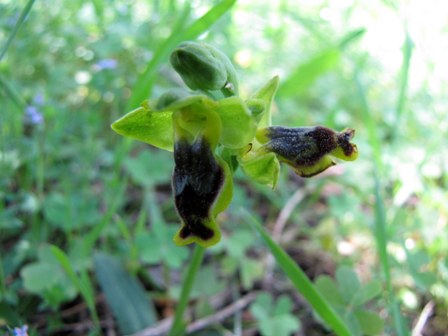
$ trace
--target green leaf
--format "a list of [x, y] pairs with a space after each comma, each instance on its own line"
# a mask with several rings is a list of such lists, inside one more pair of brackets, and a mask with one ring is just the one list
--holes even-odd
[[320, 275], [315, 282], [315, 285], [323, 296], [332, 304], [345, 304], [344, 299], [341, 295], [337, 286], [333, 279], [326, 275]]
[[363, 335], [370, 336], [379, 335], [383, 334], [384, 325], [384, 321], [381, 317], [376, 314], [369, 311], [361, 310], [357, 310], [354, 314], [361, 328]]
[[250, 311], [258, 321], [260, 330], [262, 335], [271, 336], [269, 335], [287, 336], [300, 328], [299, 320], [295, 316], [291, 314], [292, 302], [290, 298], [286, 296], [280, 296], [274, 305], [271, 294], [262, 291], [257, 297], [257, 298], [251, 306]]
[[162, 261], [170, 267], [179, 268], [188, 256], [188, 250], [184, 248], [174, 245], [172, 241], [172, 237], [178, 229], [172, 226], [168, 226], [163, 235], [154, 232], [155, 227], [161, 225], [168, 225], [164, 223], [159, 224], [153, 223], [153, 231], [137, 234], [135, 241], [135, 246], [137, 247], [139, 255], [142, 261], [151, 264], [156, 264]]
[[[24, 286], [29, 292], [38, 294], [52, 287], [57, 285], [61, 278], [61, 269], [54, 265], [48, 263], [42, 262], [38, 262], [27, 265], [21, 271], [21, 275], [24, 281]], [[52, 274], [52, 277], [45, 277], [46, 274]]]
[[[128, 109], [132, 108], [148, 97], [151, 92], [157, 70], [160, 64], [167, 59], [172, 50], [181, 42], [187, 40], [194, 40], [208, 29], [233, 6], [236, 0], [224, 0], [210, 9], [207, 13], [198, 19], [189, 26], [184, 29], [174, 29], [172, 35], [164, 41], [155, 52], [145, 71], [140, 75], [134, 87], [133, 93], [129, 101]], [[178, 28], [182, 28], [185, 15], [183, 15], [180, 19], [177, 25]]]
[[355, 294], [360, 287], [360, 283], [358, 278], [356, 274], [350, 267], [346, 266], [339, 266], [336, 272], [336, 277], [340, 293], [346, 302], [351, 302]]
[[226, 248], [230, 257], [234, 258], [238, 260], [245, 257], [245, 253], [248, 248], [253, 244], [253, 233], [249, 230], [243, 230], [239, 229], [239, 230], [233, 232], [224, 242], [227, 248]]
[[78, 290], [81, 294], [87, 305], [97, 328], [99, 327], [99, 321], [98, 316], [96, 311], [95, 300], [93, 289], [93, 287], [88, 277], [82, 275], [79, 278], [71, 264], [69, 259], [65, 252], [56, 246], [53, 245], [49, 248], [58, 261], [66, 273], [73, 284]]
[[[261, 102], [263, 106], [261, 119], [259, 123], [259, 128], [267, 127], [272, 125], [271, 114], [271, 108], [272, 102], [277, 91], [279, 84], [279, 77], [275, 76], [270, 80], [266, 84], [266, 85], [261, 88], [253, 94], [247, 102], [248, 106], [257, 105]], [[250, 103], [255, 101], [255, 104]]]
[[135, 333], [153, 324], [156, 320], [156, 316], [154, 308], [151, 302], [140, 283], [125, 270], [118, 260], [109, 255], [101, 253], [96, 253], [94, 257], [95, 272], [97, 276], [100, 286], [106, 297], [106, 299], [116, 318], [122, 334], [128, 334]]
[[226, 147], [233, 149], [236, 149], [244, 147], [252, 141], [255, 135], [257, 125], [251, 115], [251, 113], [240, 97], [231, 97], [220, 100], [216, 110], [222, 120], [222, 133], [219, 142]]
[[130, 112], [116, 121], [111, 125], [112, 129], [119, 134], [137, 140], [141, 141], [162, 149], [170, 151], [173, 151], [173, 136], [172, 113], [171, 111], [152, 111], [147, 103], [146, 106], [142, 106]]
[[430, 258], [428, 254], [422, 251], [416, 251], [412, 253], [404, 246], [407, 258], [407, 261], [410, 273], [417, 286], [418, 287], [426, 292], [437, 280], [435, 273], [421, 271], [425, 269], [430, 262]]
[[190, 298], [208, 298], [224, 291], [226, 287], [226, 281], [219, 277], [219, 275], [216, 269], [213, 265], [208, 266], [203, 266], [197, 273], [195, 282], [194, 282], [190, 296]]
[[[39, 295], [44, 298], [47, 303], [54, 308], [57, 308], [62, 302], [72, 300], [78, 293], [77, 289], [68, 277], [52, 253], [48, 246], [44, 246], [38, 250], [38, 261], [30, 264], [22, 268], [21, 275], [26, 290], [32, 293]], [[52, 277], [46, 277], [49, 273]]]
[[92, 226], [101, 220], [101, 216], [98, 210], [98, 199], [91, 194], [93, 193], [87, 193], [81, 190], [74, 191], [69, 194], [63, 194], [62, 192], [56, 191], [48, 194], [44, 202], [44, 214], [49, 224], [66, 232], [70, 232], [72, 230], [78, 230], [85, 226]]
[[356, 291], [355, 295], [354, 295], [352, 303], [355, 305], [359, 306], [364, 304], [381, 294], [382, 290], [382, 285], [380, 280], [373, 280], [363, 286]]
[[277, 299], [274, 310], [274, 315], [280, 315], [289, 313], [293, 307], [293, 305], [291, 300], [288, 296], [284, 295], [282, 295], [277, 298]]
[[17, 327], [21, 325], [22, 318], [15, 307], [14, 308], [9, 305], [5, 302], [0, 301], [0, 331], [4, 324], [6, 324], [14, 327], [18, 326]]
[[304, 297], [326, 324], [339, 336], [351, 335], [349, 328], [308, 278], [301, 268], [296, 263], [281, 247], [274, 242], [262, 227], [260, 223], [249, 214], [245, 212], [247, 218], [249, 223], [261, 236], [263, 240], [275, 258], [278, 264], [283, 270], [287, 276], [297, 289]]
[[277, 183], [280, 170], [280, 164], [275, 154], [273, 153], [269, 153], [258, 156], [256, 156], [250, 159], [242, 158], [238, 160], [243, 172], [250, 178], [257, 182], [262, 184], [267, 185], [274, 189]]
[[364, 28], [359, 28], [350, 32], [343, 37], [339, 43], [339, 47], [342, 49], [346, 47], [357, 40], [361, 38], [366, 33], [366, 29]]
[[269, 315], [269, 308], [272, 307], [272, 298], [269, 292], [263, 292], [259, 294], [258, 294], [256, 299], [251, 306], [250, 309], [251, 312], [257, 319], [262, 320], [268, 317]]
[[172, 172], [172, 154], [165, 152], [156, 150], [154, 151], [143, 151], [136, 157], [129, 157], [125, 159], [123, 163], [126, 170], [135, 182], [143, 186], [149, 187], [163, 183], [169, 183]]
[[316, 55], [303, 63], [299, 64], [289, 77], [286, 79], [280, 87], [278, 94], [285, 97], [295, 95], [304, 91], [310, 87], [318, 78], [329, 71], [334, 69], [340, 63], [340, 48], [332, 47]]
[[246, 257], [242, 257], [244, 258], [239, 259], [241, 278], [242, 285], [244, 289], [248, 290], [253, 287], [254, 282], [262, 277], [264, 273], [264, 268], [262, 264], [257, 260], [253, 260]]

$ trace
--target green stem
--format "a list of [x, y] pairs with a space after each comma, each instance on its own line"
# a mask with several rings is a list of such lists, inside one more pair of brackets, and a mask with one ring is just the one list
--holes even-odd
[[14, 27], [12, 32], [0, 53], [0, 61], [2, 60], [14, 38], [17, 32], [27, 16], [31, 9], [35, 1], [36, 0], [29, 0], [27, 4], [24, 9], [23, 9], [19, 18], [17, 22]]
[[5, 93], [11, 100], [16, 106], [19, 110], [23, 110], [25, 108], [26, 104], [22, 97], [18, 94], [11, 84], [6, 81], [1, 75], [0, 78], [0, 87], [2, 87]]
[[175, 313], [174, 320], [168, 335], [171, 336], [177, 336], [183, 334], [184, 324], [183, 318], [185, 310], [187, 306], [190, 294], [195, 278], [200, 266], [205, 252], [205, 248], [198, 245], [196, 245], [193, 254], [191, 262], [187, 271], [184, 279], [180, 297]]
[[2, 301], [3, 297], [6, 293], [6, 287], [5, 282], [6, 284], [5, 277], [3, 267], [3, 262], [0, 254], [0, 301]]

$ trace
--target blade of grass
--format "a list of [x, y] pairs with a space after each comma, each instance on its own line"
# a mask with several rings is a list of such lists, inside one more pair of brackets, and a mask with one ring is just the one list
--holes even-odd
[[117, 210], [120, 205], [126, 191], [126, 187], [128, 182], [128, 179], [119, 180], [120, 176], [117, 174], [115, 179], [112, 184], [108, 190], [113, 197], [107, 204], [109, 204], [109, 207], [107, 211], [103, 216], [101, 220], [84, 238], [82, 243], [84, 255], [90, 255], [92, 251], [93, 247], [103, 231], [107, 225], [111, 223], [112, 217], [116, 214]]
[[233, 6], [236, 0], [224, 0], [212, 8], [205, 14], [185, 29], [181, 29], [184, 27], [184, 20], [189, 15], [182, 15], [169, 38], [165, 40], [155, 52], [145, 71], [140, 75], [134, 87], [133, 94], [129, 100], [127, 109], [129, 110], [134, 108], [140, 104], [145, 99], [150, 96], [154, 82], [156, 72], [160, 64], [167, 59], [172, 49], [174, 49], [181, 41], [194, 39], [203, 33], [208, 29]]
[[340, 50], [334, 46], [319, 53], [310, 59], [298, 65], [291, 75], [283, 82], [279, 88], [277, 96], [281, 96], [285, 97], [295, 95], [304, 91], [310, 87], [319, 77], [333, 69], [339, 64], [340, 56]]
[[188, 303], [189, 296], [197, 273], [202, 262], [203, 257], [206, 249], [196, 244], [191, 261], [186, 273], [185, 277], [183, 281], [182, 288], [179, 301], [177, 305], [173, 322], [168, 336], [177, 336], [182, 335], [185, 325], [184, 326], [183, 316]]
[[95, 253], [93, 257], [95, 274], [101, 289], [105, 296], [107, 302], [118, 323], [122, 335], [127, 335], [139, 332], [145, 328], [154, 324], [157, 318], [153, 302], [147, 295], [147, 293], [137, 277], [132, 275], [122, 262], [118, 259], [111, 255], [103, 253]]
[[401, 81], [400, 90], [397, 102], [395, 123], [393, 131], [393, 138], [395, 141], [399, 133], [400, 125], [404, 110], [409, 77], [409, 73], [413, 48], [413, 43], [411, 38], [407, 32], [406, 35], [403, 47], [403, 57], [401, 71]]
[[67, 255], [58, 246], [51, 246], [51, 250], [53, 254], [69, 277], [72, 282], [81, 294], [86, 303], [92, 317], [94, 323], [97, 329], [99, 329], [99, 320], [95, 305], [94, 295], [93, 291], [93, 287], [87, 275], [82, 273], [80, 278], [78, 276], [73, 268]]
[[409, 331], [401, 314], [395, 294], [393, 290], [392, 285], [390, 270], [389, 256], [387, 250], [388, 241], [386, 213], [384, 206], [384, 202], [380, 177], [383, 170], [383, 166], [380, 149], [381, 142], [377, 130], [377, 126], [369, 107], [364, 87], [361, 82], [358, 72], [355, 72], [355, 82], [361, 106], [363, 120], [368, 132], [368, 140], [373, 151], [374, 188], [375, 200], [374, 208], [375, 212], [375, 221], [374, 232], [378, 253], [385, 279], [387, 296], [389, 303], [389, 309], [390, 313], [393, 318], [396, 331], [399, 336], [404, 336], [409, 335]]
[[27, 4], [22, 11], [8, 39], [2, 49], [0, 53], [0, 63], [8, 49], [15, 37], [20, 27], [26, 18], [32, 7], [35, 1], [36, 0], [29, 0]]
[[300, 267], [296, 263], [282, 248], [273, 241], [260, 224], [252, 215], [244, 211], [243, 212], [249, 223], [261, 236], [263, 240], [270, 250], [279, 265], [283, 270], [287, 276], [297, 289], [305, 298], [326, 324], [339, 336], [351, 335], [349, 328], [337, 313], [333, 309], [316, 288]]
[[352, 31], [345, 35], [338, 44], [337, 46], [327, 48], [297, 66], [290, 76], [280, 85], [277, 96], [289, 96], [296, 95], [305, 91], [321, 76], [334, 69], [339, 65], [343, 49], [363, 36], [365, 32], [365, 29], [361, 28]]
[[4, 76], [0, 76], [0, 85], [2, 86], [6, 96], [9, 96], [10, 100], [15, 104], [17, 108], [21, 111], [25, 108], [26, 104], [24, 100], [22, 98], [12, 86], [11, 84], [6, 81], [3, 77]]

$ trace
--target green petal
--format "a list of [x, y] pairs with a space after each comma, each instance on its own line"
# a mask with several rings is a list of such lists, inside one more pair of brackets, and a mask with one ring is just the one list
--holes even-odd
[[259, 127], [267, 127], [272, 125], [271, 116], [271, 105], [275, 94], [278, 88], [279, 84], [279, 77], [275, 76], [263, 87], [254, 93], [249, 99], [248, 104], [250, 106], [252, 100], [259, 101], [261, 100], [264, 104], [264, 111], [262, 115], [261, 119], [259, 123]]
[[267, 185], [274, 189], [277, 183], [280, 170], [280, 164], [275, 154], [271, 152], [272, 153], [268, 153], [256, 156], [250, 159], [240, 158], [239, 161], [241, 167], [244, 173], [250, 178], [261, 184]]
[[222, 133], [219, 141], [222, 145], [231, 149], [237, 149], [245, 146], [253, 140], [256, 130], [256, 123], [252, 117], [250, 111], [239, 97], [231, 97], [220, 100], [216, 110], [220, 117], [222, 122]]
[[175, 128], [175, 142], [181, 138], [187, 139], [191, 142], [200, 134], [208, 140], [213, 150], [216, 148], [221, 133], [222, 127], [221, 119], [220, 118], [216, 111], [217, 103], [214, 101], [204, 96], [199, 96], [200, 100], [195, 97], [191, 97], [186, 101], [181, 101], [169, 106], [173, 109], [176, 109], [173, 115], [173, 119]]
[[170, 151], [173, 151], [173, 136], [172, 113], [171, 111], [152, 111], [146, 102], [144, 105], [130, 112], [116, 121], [111, 125], [112, 129], [119, 134], [136, 140], [141, 141], [162, 149]]
[[[180, 95], [178, 95], [179, 99], [173, 99], [172, 103], [164, 105], [164, 107], [163, 108], [158, 110], [159, 111], [175, 111], [192, 105], [197, 103], [198, 104], [212, 107], [216, 105], [216, 103], [212, 100], [206, 96], [202, 95], [190, 95], [186, 97], [180, 97]], [[161, 99], [163, 96], [162, 94]]]
[[233, 183], [232, 174], [227, 162], [220, 157], [216, 156], [217, 161], [221, 166], [223, 168], [225, 177], [223, 185], [219, 195], [213, 207], [212, 212], [215, 217], [220, 213], [227, 209], [230, 204], [233, 197]]

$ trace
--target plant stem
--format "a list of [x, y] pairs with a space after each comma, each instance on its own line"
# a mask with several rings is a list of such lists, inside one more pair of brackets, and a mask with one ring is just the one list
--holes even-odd
[[29, 0], [27, 4], [23, 10], [22, 11], [20, 16], [11, 33], [2, 50], [1, 49], [0, 57], [0, 61], [2, 60], [14, 38], [18, 30], [24, 21], [26, 17], [30, 11], [35, 1], [36, 0]]
[[5, 282], [6, 284], [5, 277], [3, 267], [3, 262], [1, 256], [0, 254], [0, 299], [1, 301], [6, 293], [6, 287]]
[[168, 335], [171, 336], [177, 336], [182, 334], [184, 327], [183, 316], [188, 303], [189, 298], [190, 294], [195, 278], [203, 259], [205, 248], [198, 245], [196, 245], [193, 254], [191, 262], [187, 270], [183, 283], [180, 297], [175, 313], [174, 320]]

